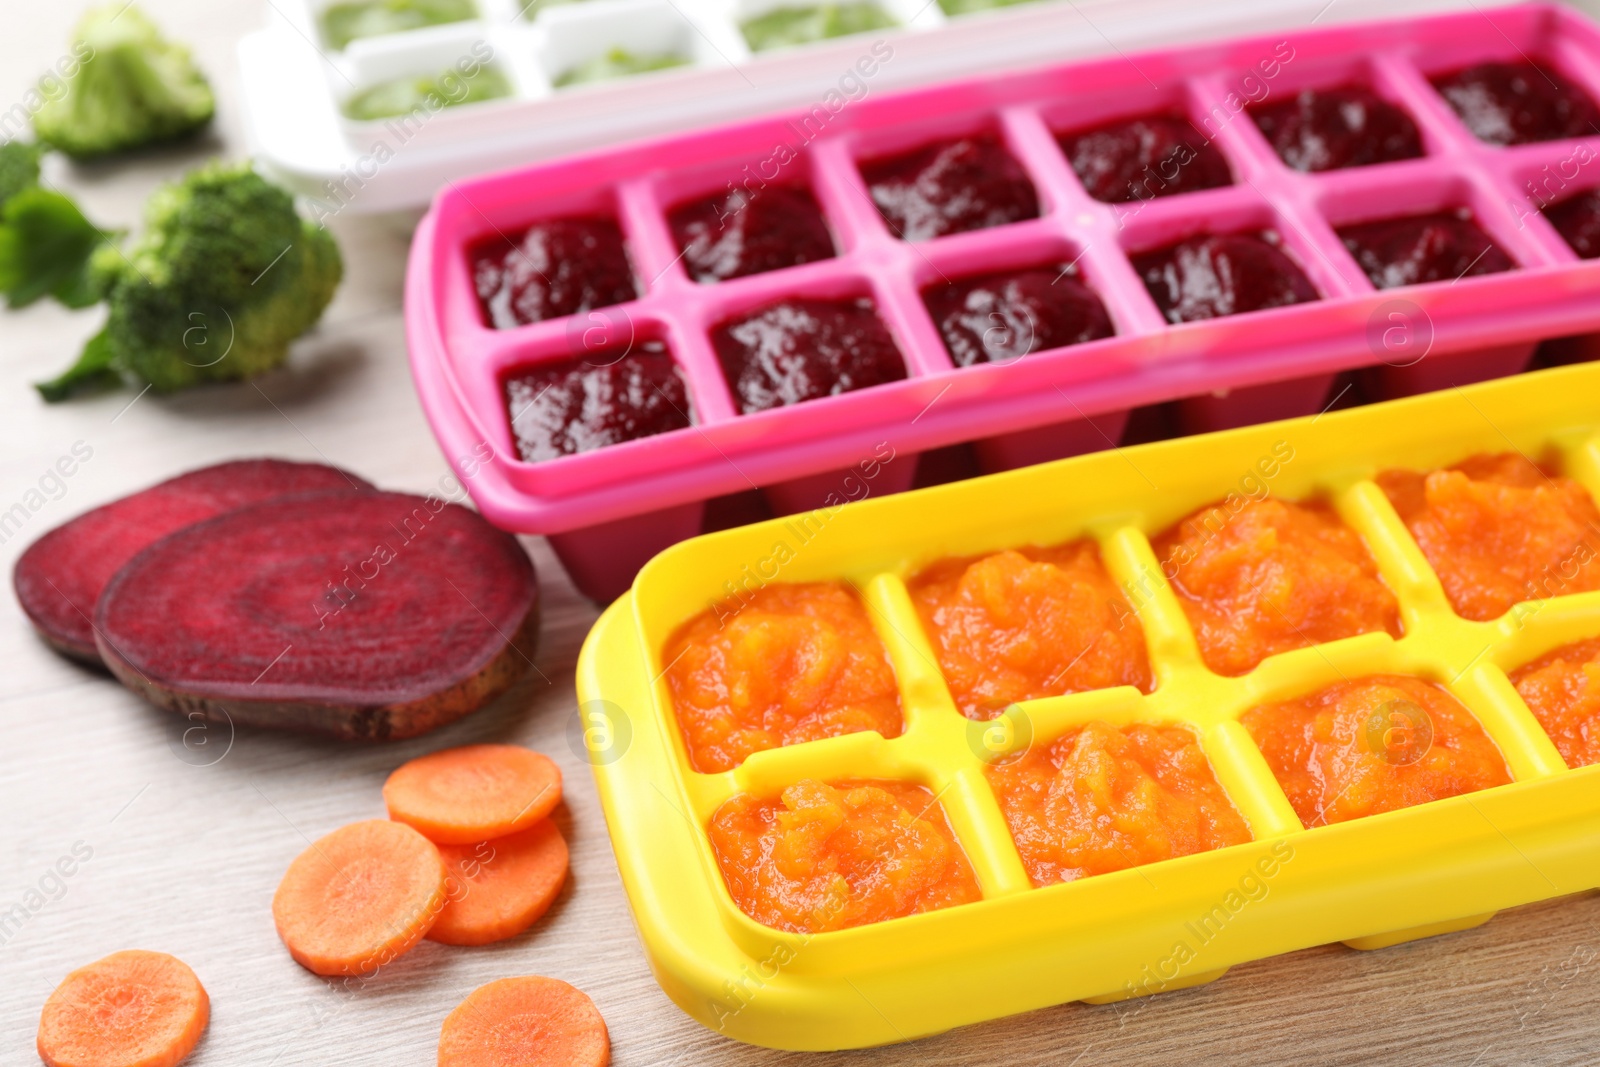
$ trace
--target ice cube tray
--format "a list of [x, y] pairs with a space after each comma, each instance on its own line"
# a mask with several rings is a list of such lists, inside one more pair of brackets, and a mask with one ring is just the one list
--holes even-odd
[[[1370, 23], [1059, 66], [863, 100], [823, 122], [803, 111], [463, 181], [443, 190], [415, 235], [407, 284], [407, 331], [414, 374], [429, 421], [451, 459], [495, 452], [466, 482], [483, 513], [510, 530], [547, 534], [581, 588], [602, 600], [616, 594], [653, 552], [698, 530], [705, 499], [760, 486], [780, 513], [907, 487], [920, 450], [972, 440], [989, 471], [1115, 445], [1130, 408], [1185, 396], [1190, 427], [1207, 429], [1319, 411], [1337, 371], [1368, 366], [1378, 395], [1396, 396], [1522, 370], [1538, 340], [1600, 329], [1600, 262], [1580, 262], [1529, 199], [1557, 173], [1571, 190], [1600, 183], [1600, 137], [1500, 149], [1478, 143], [1429, 84], [1427, 76], [1486, 59], [1539, 56], [1600, 101], [1600, 29], [1564, 8], [1527, 5], [1410, 20]], [[510, 368], [585, 354], [589, 345], [638, 336], [665, 340], [688, 380], [697, 426], [532, 466], [517, 460], [499, 380]], [[789, 296], [871, 297], [906, 358], [907, 380], [746, 416], [737, 415], [707, 334], [716, 323]], [[481, 318], [464, 250], [482, 237], [516, 232], [539, 219], [593, 213], [616, 217], [629, 244], [642, 298], [583, 316], [494, 331]], [[919, 293], [928, 284], [1004, 268], [1072, 263], [1108, 307], [1117, 336], [1000, 363], [955, 369]], [[721, 191], [797, 144], [802, 150], [777, 178], [808, 183], [834, 231], [840, 254], [833, 259], [706, 286], [688, 278], [664, 218], [675, 203]], [[995, 133], [1029, 174], [1041, 201], [1041, 218], [922, 242], [901, 241], [885, 224], [862, 183], [860, 161], [979, 131]], [[1323, 297], [1295, 306], [1169, 327], [1127, 257], [1206, 232], [1274, 232]], [[1422, 131], [1426, 158], [1306, 176], [1285, 168], [1239, 106], [1246, 97], [1361, 81], [1408, 110]], [[1213, 136], [1236, 174], [1233, 186], [1125, 205], [1102, 204], [1085, 195], [1055, 137], [1117, 118], [1177, 110]], [[1336, 225], [1466, 207], [1520, 269], [1457, 281], [1376, 292], [1334, 233]]]
[[[324, 212], [362, 213], [423, 208], [438, 188], [462, 175], [824, 100], [874, 41], [887, 41], [894, 57], [865, 82], [874, 94], [979, 71], [1262, 30], [1393, 14], [1397, 4], [1413, 11], [1463, 6], [1461, 0], [1343, 0], [1329, 9], [1323, 0], [1235, 0], [1199, 6], [1176, 0], [1043, 0], [992, 11], [946, 17], [935, 0], [881, 0], [906, 26], [784, 50], [751, 54], [736, 25], [774, 0], [584, 0], [543, 6], [522, 17], [527, 0], [478, 0], [479, 19], [356, 40], [341, 52], [329, 48], [318, 19], [331, 0], [273, 0], [267, 27], [242, 39], [238, 57], [247, 131], [257, 160], [278, 179], [319, 202]], [[420, 122], [352, 122], [340, 112], [344, 101], [378, 82], [401, 76], [433, 76], [484, 45], [512, 84], [509, 99], [442, 111]], [[692, 62], [673, 71], [560, 90], [552, 82], [565, 70], [610, 48], [680, 52]]]
[[[1600, 592], [1529, 601], [1486, 623], [1454, 615], [1431, 568], [1372, 477], [1387, 467], [1434, 468], [1479, 452], [1523, 451], [1600, 494], [1600, 364], [1540, 372], [1367, 407], [1091, 455], [696, 538], [661, 553], [594, 627], [577, 662], [578, 712], [626, 892], [657, 980], [686, 1013], [735, 1040], [811, 1051], [889, 1043], [1070, 1000], [1106, 1001], [1200, 984], [1245, 961], [1334, 941], [1367, 949], [1477, 925], [1499, 909], [1600, 887], [1600, 765], [1570, 771], [1506, 677], [1508, 672], [1564, 644], [1600, 634]], [[735, 590], [768, 581], [848, 580], [860, 590], [897, 675], [907, 730], [893, 741], [865, 732], [759, 752], [727, 774], [694, 773], [673, 714], [660, 651], [677, 626]], [[976, 903], [810, 937], [762, 927], [740, 912], [726, 890], [704, 828], [722, 802], [739, 792], [767, 798], [806, 778], [910, 780], [935, 792], [976, 873], [985, 898]], [[904, 582], [934, 560], [1092, 536], [1144, 628], [1157, 685], [1148, 696], [1129, 686], [1019, 703], [993, 723], [965, 720], [953, 704]], [[1192, 510], [1263, 482], [1284, 501], [1323, 497], [1361, 534], [1402, 607], [1403, 638], [1377, 632], [1274, 656], [1239, 678], [1210, 673], [1148, 539]], [[983, 772], [984, 761], [1091, 721], [1183, 723], [1197, 730], [1220, 783], [1249, 823], [1254, 842], [1043, 888], [1032, 888]], [[1443, 685], [1476, 717], [1508, 762], [1512, 784], [1339, 824], [1304, 829], [1238, 717], [1249, 708], [1371, 673], [1412, 674]], [[779, 571], [760, 565], [787, 544]]]

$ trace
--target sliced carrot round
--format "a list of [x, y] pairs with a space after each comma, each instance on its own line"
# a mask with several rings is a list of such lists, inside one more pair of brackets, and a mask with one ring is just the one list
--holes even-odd
[[561, 772], [549, 758], [521, 746], [483, 744], [442, 750], [407, 762], [390, 774], [382, 793], [391, 818], [410, 825], [438, 844], [471, 844], [522, 830], [545, 818], [561, 799]]
[[371, 973], [414, 947], [433, 925], [444, 903], [445, 867], [436, 847], [418, 832], [403, 824], [385, 820], [369, 820], [345, 826], [317, 840], [291, 863], [273, 898], [273, 914], [279, 935], [295, 960], [314, 973], [325, 975], [358, 975]]
[[209, 1018], [209, 998], [194, 972], [180, 960], [163, 953], [139, 950], [119, 951], [71, 972], [45, 1001], [37, 1037], [37, 1053], [49, 1067], [173, 1067], [189, 1056], [205, 1029]]
[[445, 1018], [440, 1035], [438, 1067], [602, 1067], [609, 1063], [610, 1047], [606, 1024], [589, 997], [564, 981], [538, 976], [503, 978], [478, 988]]
[[479, 945], [507, 939], [525, 931], [547, 911], [562, 887], [568, 871], [568, 847], [553, 821], [546, 819], [525, 830], [472, 845], [442, 845], [438, 848], [446, 867], [446, 902], [428, 936], [429, 940], [456, 945]]

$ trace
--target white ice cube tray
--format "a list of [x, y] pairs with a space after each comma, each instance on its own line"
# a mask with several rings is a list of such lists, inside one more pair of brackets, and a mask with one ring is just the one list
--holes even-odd
[[[866, 96], [988, 71], [1011, 70], [1079, 57], [1233, 35], [1461, 7], [1462, 0], [1241, 0], [1199, 6], [1184, 0], [1039, 0], [968, 15], [946, 16], [935, 0], [876, 0], [901, 26], [754, 54], [745, 42], [740, 23], [775, 7], [804, 5], [808, 0], [580, 0], [543, 6], [530, 19], [521, 16], [526, 0], [477, 0], [480, 18], [352, 41], [342, 52], [327, 46], [320, 17], [333, 0], [270, 0], [268, 27], [246, 37], [240, 44], [240, 67], [251, 147], [263, 169], [316, 202], [320, 214], [365, 213], [422, 208], [442, 185], [456, 178], [786, 108], [815, 105], [836, 110]], [[355, 121], [342, 114], [345, 101], [376, 84], [399, 77], [440, 75], [461, 60], [485, 56], [512, 86], [510, 97], [450, 108], [412, 120]], [[674, 53], [690, 61], [681, 67], [559, 89], [554, 84], [562, 73], [613, 48], [640, 54]]]

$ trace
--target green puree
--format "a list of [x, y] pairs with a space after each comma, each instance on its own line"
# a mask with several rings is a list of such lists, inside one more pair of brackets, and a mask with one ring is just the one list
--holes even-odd
[[672, 54], [635, 54], [620, 48], [613, 48], [609, 52], [568, 69], [555, 79], [555, 87], [563, 87], [596, 82], [685, 65], [690, 61], [683, 56]]
[[479, 15], [474, 0], [347, 0], [330, 5], [321, 16], [324, 37], [332, 48], [342, 50], [355, 39], [399, 32], [430, 26], [474, 19]]
[[344, 111], [349, 118], [368, 121], [411, 114], [415, 109], [427, 107], [429, 96], [437, 96], [439, 103], [428, 109], [436, 111], [439, 106], [452, 107], [511, 95], [511, 86], [505, 77], [492, 67], [482, 66], [469, 78], [452, 69], [435, 76], [407, 77], [381, 83], [358, 94], [345, 104]]
[[982, 11], [1006, 7], [1022, 3], [1032, 2], [1032, 0], [939, 0], [939, 5], [946, 15], [955, 16], [970, 14]]
[[780, 7], [745, 21], [740, 27], [752, 51], [758, 52], [788, 46], [805, 44], [836, 37], [897, 26], [899, 22], [875, 3], [864, 0], [842, 3], [828, 3], [799, 7]]
[[582, 0], [513, 0], [518, 6], [521, 17], [527, 20], [533, 20], [539, 12], [545, 9], [572, 3], [582, 2]]

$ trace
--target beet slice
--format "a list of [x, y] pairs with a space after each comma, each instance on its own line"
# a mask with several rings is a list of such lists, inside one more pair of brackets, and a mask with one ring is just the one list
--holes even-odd
[[96, 607], [95, 622], [101, 656], [122, 682], [160, 706], [218, 721], [319, 733], [354, 740], [394, 739], [418, 735], [479, 708], [509, 687], [531, 664], [538, 628], [538, 585], [532, 563], [516, 538], [491, 526], [475, 512], [435, 497], [349, 489], [298, 494], [248, 505], [179, 530], [138, 553], [110, 582]]
[[251, 459], [228, 462], [191, 471], [90, 511], [48, 531], [29, 546], [16, 563], [13, 574], [14, 589], [21, 606], [43, 639], [61, 653], [96, 665], [101, 663], [92, 628], [96, 599], [115, 573], [139, 551], [177, 529], [246, 504], [291, 493], [337, 488], [372, 488], [365, 480], [332, 466], [272, 459]]

